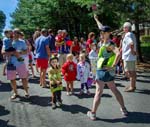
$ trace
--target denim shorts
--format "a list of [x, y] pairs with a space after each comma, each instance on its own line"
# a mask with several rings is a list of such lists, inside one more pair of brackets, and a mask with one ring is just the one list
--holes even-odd
[[114, 80], [115, 78], [115, 77], [111, 75], [109, 71], [105, 70], [97, 70], [96, 73], [96, 80], [99, 80], [105, 82], [109, 82]]

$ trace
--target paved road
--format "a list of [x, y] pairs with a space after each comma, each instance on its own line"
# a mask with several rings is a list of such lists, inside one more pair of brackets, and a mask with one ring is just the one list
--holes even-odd
[[9, 97], [12, 95], [11, 90], [9, 82], [6, 78], [2, 76], [2, 65], [0, 65], [0, 78], [4, 82], [0, 87], [0, 127], [100, 127], [98, 126], [105, 127], [150, 127], [150, 73], [138, 73], [137, 88], [136, 92], [132, 93], [127, 93], [123, 92], [124, 87], [130, 82], [121, 81], [119, 76], [116, 80], [116, 84], [123, 95], [125, 100], [126, 105], [131, 114], [126, 118], [122, 116], [119, 110], [119, 106], [109, 89], [105, 88], [103, 96], [101, 105], [98, 110], [97, 114], [98, 120], [96, 121], [92, 121], [87, 118], [86, 113], [92, 105], [92, 102], [95, 88], [91, 88], [92, 96], [78, 96], [80, 86], [79, 82], [75, 82], [75, 95], [71, 96], [66, 96], [65, 90], [62, 95], [63, 101], [63, 107], [60, 109], [52, 110], [50, 103], [50, 93], [49, 89], [39, 87], [39, 77], [37, 74], [37, 78], [29, 80], [29, 83], [31, 98], [28, 100], [25, 99], [21, 84], [18, 80], [18, 87], [19, 93], [21, 97], [12, 102], [9, 101]]

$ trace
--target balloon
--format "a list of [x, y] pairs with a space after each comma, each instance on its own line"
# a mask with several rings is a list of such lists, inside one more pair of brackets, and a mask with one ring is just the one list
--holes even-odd
[[66, 45], [67, 44], [69, 46], [71, 46], [73, 42], [71, 40], [67, 41]]

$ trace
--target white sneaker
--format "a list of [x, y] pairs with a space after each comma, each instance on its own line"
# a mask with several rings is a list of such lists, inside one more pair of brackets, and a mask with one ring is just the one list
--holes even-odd
[[67, 96], [70, 96], [70, 94], [71, 93], [67, 92]]
[[88, 117], [92, 120], [96, 120], [96, 114], [91, 112], [92, 111], [88, 111], [87, 114]]
[[75, 93], [72, 91], [71, 90], [70, 95], [73, 95]]
[[128, 116], [128, 112], [126, 108], [120, 108], [120, 110], [122, 114], [122, 115], [127, 116]]

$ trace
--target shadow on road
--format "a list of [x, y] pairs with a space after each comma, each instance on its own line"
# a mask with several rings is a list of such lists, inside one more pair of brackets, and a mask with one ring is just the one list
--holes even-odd
[[[0, 116], [2, 116], [10, 114], [10, 111], [6, 110], [5, 107], [0, 105]], [[8, 125], [8, 122], [10, 121], [5, 121], [0, 119], [0, 127], [16, 127], [14, 126]]]
[[0, 92], [6, 92], [11, 91], [11, 87], [10, 83], [2, 83], [2, 85], [0, 87]]
[[5, 121], [0, 119], [0, 127], [15, 127], [17, 126], [9, 125], [8, 124], [9, 121]]
[[[84, 95], [74, 94], [74, 95], [80, 99], [87, 98], [94, 98], [95, 94], [96, 93], [91, 93], [91, 95], [83, 94]], [[113, 97], [112, 96], [108, 94], [104, 94], [103, 92], [102, 97], [109, 98]]]
[[144, 80], [138, 79], [135, 81], [145, 83], [150, 83], [150, 80]]
[[89, 112], [89, 109], [80, 105], [69, 105], [63, 104], [62, 108], [61, 109], [66, 112], [69, 112], [73, 114], [76, 114], [82, 112], [80, 113], [86, 114], [87, 112], [88, 110]]
[[34, 78], [29, 78], [28, 82], [31, 83], [35, 84], [39, 84], [39, 82], [40, 78], [35, 76]]
[[5, 107], [0, 105], [0, 116], [7, 115], [11, 112], [7, 110], [6, 111]]
[[149, 78], [150, 80], [150, 75], [145, 75], [137, 74], [137, 77]]
[[146, 89], [140, 90], [139, 89], [135, 91], [135, 93], [146, 94], [146, 95], [150, 95], [150, 90]]
[[100, 118], [96, 119], [98, 120], [111, 123], [121, 123], [119, 122], [126, 123], [137, 123], [150, 124], [150, 113], [138, 112], [130, 112], [128, 117], [123, 118], [111, 119], [106, 119]]
[[79, 95], [79, 93], [76, 93], [73, 95], [79, 98], [79, 99], [88, 98], [93, 98], [95, 94], [94, 93], [90, 93], [92, 94], [90, 95], [85, 94]]
[[24, 97], [19, 97], [20, 99], [20, 101], [25, 102], [26, 102], [32, 105], [36, 105], [44, 107], [50, 106], [50, 103], [51, 97], [47, 97], [35, 96], [30, 96], [30, 98], [28, 99]]

